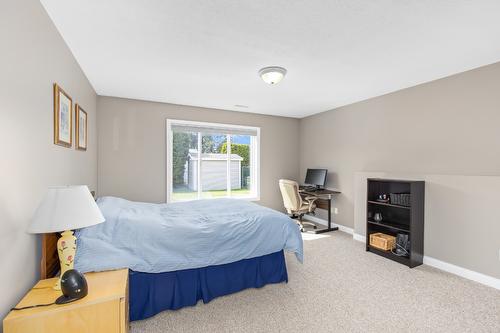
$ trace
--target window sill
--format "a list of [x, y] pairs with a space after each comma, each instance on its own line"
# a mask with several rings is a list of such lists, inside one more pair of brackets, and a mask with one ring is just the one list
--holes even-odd
[[225, 198], [240, 200], [251, 201], [253, 202], [260, 201], [260, 196], [256, 196], [258, 197], [222, 197], [210, 198], [206, 198], [179, 200], [173, 201], [169, 200], [168, 199], [166, 203], [174, 203], [185, 202], [203, 200], [211, 200]]

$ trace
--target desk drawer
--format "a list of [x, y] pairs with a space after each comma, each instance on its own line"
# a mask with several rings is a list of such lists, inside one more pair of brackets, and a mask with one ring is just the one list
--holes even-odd
[[314, 202], [316, 203], [316, 207], [320, 209], [323, 209], [328, 210], [328, 200], [324, 199], [318, 199]]

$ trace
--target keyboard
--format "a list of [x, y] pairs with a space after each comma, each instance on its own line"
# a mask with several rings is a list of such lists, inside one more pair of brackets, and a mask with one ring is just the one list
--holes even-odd
[[309, 192], [314, 192], [318, 189], [314, 186], [307, 186], [301, 185], [300, 187], [299, 185], [299, 190]]

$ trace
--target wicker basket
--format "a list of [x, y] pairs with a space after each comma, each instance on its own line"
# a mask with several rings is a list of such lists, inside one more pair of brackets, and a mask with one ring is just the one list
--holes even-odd
[[390, 200], [391, 204], [405, 206], [409, 207], [410, 205], [411, 207], [411, 195], [408, 193], [390, 193]]
[[389, 235], [381, 233], [372, 233], [374, 234], [370, 234], [369, 241], [370, 245], [376, 248], [386, 251], [391, 250], [395, 247], [396, 239], [394, 236]]

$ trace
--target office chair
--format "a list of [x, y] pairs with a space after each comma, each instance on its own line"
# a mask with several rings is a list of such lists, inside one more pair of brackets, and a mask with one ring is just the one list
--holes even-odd
[[304, 224], [313, 226], [316, 230], [316, 226], [314, 223], [303, 221], [304, 214], [309, 213], [313, 213], [317, 205], [313, 202], [318, 198], [314, 197], [310, 197], [302, 198], [299, 193], [299, 186], [297, 182], [291, 180], [281, 179], [280, 178], [279, 183], [280, 190], [283, 198], [284, 205], [286, 209], [288, 214], [293, 218], [298, 218], [298, 223], [302, 232], [304, 231]]

